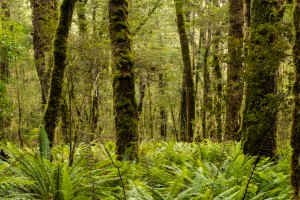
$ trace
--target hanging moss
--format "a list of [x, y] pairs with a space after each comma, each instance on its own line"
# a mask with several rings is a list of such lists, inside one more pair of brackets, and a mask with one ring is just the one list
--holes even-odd
[[273, 12], [276, 5], [276, 1], [264, 0], [253, 0], [251, 6], [251, 16], [250, 39], [249, 53], [246, 62], [246, 66], [245, 79], [246, 83], [245, 90], [245, 103], [243, 115], [242, 134], [243, 132], [243, 147], [244, 153], [256, 156], [263, 156], [275, 158], [276, 153], [276, 123], [278, 107], [278, 99], [276, 93], [276, 80], [275, 73], [278, 68], [283, 55], [284, 55], [277, 44], [277, 23], [269, 18]]
[[294, 24], [294, 38], [293, 55], [293, 59], [295, 70], [295, 78], [292, 93], [293, 91], [293, 102], [292, 115], [291, 138], [291, 144], [293, 151], [292, 150], [291, 167], [291, 183], [293, 187], [294, 191], [293, 195], [293, 199], [299, 200], [300, 178], [300, 134], [300, 87], [300, 0], [295, 0], [294, 3], [293, 26]]
[[138, 147], [137, 143], [138, 141], [138, 117], [137, 104], [135, 98], [134, 68], [134, 62], [131, 47], [131, 40], [128, 22], [127, 23], [128, 15], [128, 0], [109, 0], [109, 19], [110, 25], [109, 27], [111, 43], [111, 47], [113, 58], [113, 69], [114, 73], [113, 82], [113, 86], [115, 125], [117, 140], [116, 145], [117, 147], [116, 152], [118, 160], [128, 159], [130, 160], [137, 159]]
[[54, 41], [54, 53], [53, 51], [54, 59], [54, 64], [53, 68], [51, 72], [50, 86], [50, 90], [47, 105], [45, 109], [44, 115], [43, 120], [44, 118], [45, 129], [49, 138], [50, 143], [50, 147], [52, 148], [54, 140], [55, 129], [57, 124], [58, 114], [58, 109], [60, 108], [61, 102], [62, 91], [64, 76], [64, 71], [66, 66], [67, 50], [67, 41], [71, 25], [72, 17], [75, 4], [76, 0], [64, 0], [61, 5], [60, 10], [60, 15], [58, 25], [56, 29]]

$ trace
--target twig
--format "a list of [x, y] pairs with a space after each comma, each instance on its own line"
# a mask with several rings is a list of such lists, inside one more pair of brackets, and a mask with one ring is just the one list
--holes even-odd
[[106, 147], [103, 140], [102, 141], [101, 135], [99, 138], [101, 143], [102, 143], [105, 150], [109, 157], [109, 158], [114, 166], [115, 166], [116, 169], [117, 167], [118, 172], [118, 176], [119, 176], [123, 191], [124, 199], [125, 200], [127, 199], [126, 196], [125, 186], [124, 185], [122, 176], [120, 171], [120, 167], [118, 166], [117, 165], [113, 160], [110, 153], [109, 152]]

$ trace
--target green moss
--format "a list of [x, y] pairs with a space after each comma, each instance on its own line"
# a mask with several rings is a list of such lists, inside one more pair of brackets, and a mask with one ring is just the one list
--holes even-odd
[[243, 125], [242, 129], [243, 135], [243, 149], [245, 154], [257, 156], [276, 157], [276, 116], [278, 108], [278, 98], [276, 92], [276, 83], [275, 75], [279, 65], [280, 61], [283, 57], [284, 53], [280, 50], [276, 44], [277, 27], [275, 22], [270, 21], [269, 17], [274, 9], [274, 3], [267, 0], [253, 0], [251, 10], [250, 44], [248, 57], [246, 61], [246, 68], [245, 79], [246, 83], [245, 94], [245, 103], [243, 115]]
[[58, 114], [57, 109], [60, 108], [60, 102], [62, 94], [62, 90], [64, 77], [64, 72], [66, 65], [65, 61], [67, 57], [67, 40], [71, 24], [73, 12], [76, 0], [64, 0], [61, 5], [59, 22], [56, 31], [54, 41], [54, 52], [53, 50], [54, 58], [54, 65], [51, 74], [50, 87], [50, 91], [46, 108], [44, 114], [43, 118], [45, 126], [45, 129], [48, 135], [50, 143], [50, 147], [52, 148], [54, 142], [54, 138], [55, 130], [57, 124]]
[[116, 1], [110, 0], [109, 5], [110, 32], [111, 46], [113, 58], [113, 68], [114, 72], [113, 85], [114, 105], [115, 125], [117, 140], [117, 147], [116, 152], [119, 160], [126, 159], [132, 160], [137, 158], [137, 153], [138, 147], [137, 143], [138, 139], [138, 119], [137, 104], [135, 98], [135, 94], [133, 56], [131, 49], [131, 41], [129, 28], [127, 20], [128, 16], [128, 1], [124, 0], [120, 0]]

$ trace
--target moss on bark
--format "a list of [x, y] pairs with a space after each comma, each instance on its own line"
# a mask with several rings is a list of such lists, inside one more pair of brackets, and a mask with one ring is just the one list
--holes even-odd
[[67, 50], [67, 41], [71, 25], [72, 17], [75, 4], [76, 0], [63, 0], [63, 1], [60, 7], [60, 13], [58, 25], [56, 29], [54, 40], [54, 49], [53, 53], [54, 57], [54, 64], [53, 68], [51, 72], [50, 86], [50, 90], [48, 99], [43, 118], [44, 119], [45, 129], [47, 133], [50, 143], [50, 148], [52, 148], [54, 141], [55, 130], [57, 123], [59, 114], [58, 110], [61, 104], [62, 91], [64, 76], [64, 71], [66, 66]]
[[293, 103], [292, 114], [291, 137], [291, 145], [293, 150], [291, 160], [291, 183], [294, 190], [293, 195], [293, 199], [299, 200], [300, 178], [300, 165], [299, 167], [300, 159], [300, 0], [294, 0], [294, 10], [293, 17], [294, 35], [293, 58], [294, 65], [295, 71], [295, 78], [293, 86]]
[[183, 1], [178, 0], [174, 0], [175, 4], [176, 13], [177, 21], [177, 26], [180, 40], [182, 56], [183, 64], [184, 64], [183, 69], [183, 80], [182, 84], [183, 84], [182, 88], [182, 92], [181, 115], [181, 138], [185, 141], [192, 142], [194, 133], [195, 108], [195, 99], [194, 84], [193, 80], [191, 62], [189, 49], [189, 45], [188, 34], [185, 25], [185, 19], [183, 9]]
[[276, 79], [275, 74], [283, 55], [283, 54], [276, 42], [277, 29], [276, 22], [272, 16], [276, 10], [276, 1], [264, 0], [253, 0], [251, 6], [251, 14], [250, 41], [249, 52], [246, 65], [245, 82], [246, 82], [245, 91], [245, 105], [243, 115], [242, 129], [243, 137], [243, 149], [244, 153], [256, 156], [264, 156], [274, 158], [276, 154], [276, 124], [278, 105], [278, 99], [276, 95]]
[[128, 0], [109, 0], [109, 27], [111, 43], [111, 48], [113, 59], [113, 69], [114, 73], [113, 80], [113, 86], [115, 125], [117, 140], [116, 148], [117, 159], [121, 160], [125, 158], [132, 160], [137, 158], [138, 148], [138, 117], [137, 104], [135, 99], [134, 66], [133, 53], [132, 55], [130, 32], [128, 22]]
[[227, 96], [226, 100], [225, 137], [226, 139], [235, 140], [240, 140], [240, 136], [238, 132], [240, 124], [239, 121], [239, 114], [242, 102], [243, 94], [242, 72], [243, 68], [242, 59], [242, 55], [243, 45], [242, 41], [243, 37], [243, 27], [244, 23], [243, 14], [243, 2], [239, 0], [229, 0], [229, 30], [228, 37], [229, 35], [228, 44], [228, 51], [229, 61], [227, 71]]
[[56, 11], [53, 0], [31, 0], [32, 17], [33, 31], [33, 38], [34, 58], [35, 64], [41, 87], [42, 102], [43, 106], [45, 105], [47, 100], [49, 87], [50, 77], [50, 69], [47, 69], [46, 63], [47, 58], [47, 54], [49, 53], [52, 48], [52, 41], [54, 34], [55, 26], [54, 26], [56, 19]]

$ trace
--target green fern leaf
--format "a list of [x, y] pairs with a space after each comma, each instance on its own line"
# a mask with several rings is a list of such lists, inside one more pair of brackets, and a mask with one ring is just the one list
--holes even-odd
[[47, 133], [46, 132], [44, 126], [42, 126], [40, 127], [39, 136], [39, 146], [40, 156], [41, 158], [50, 160], [51, 153], [50, 150], [50, 146], [48, 145], [50, 145]]

